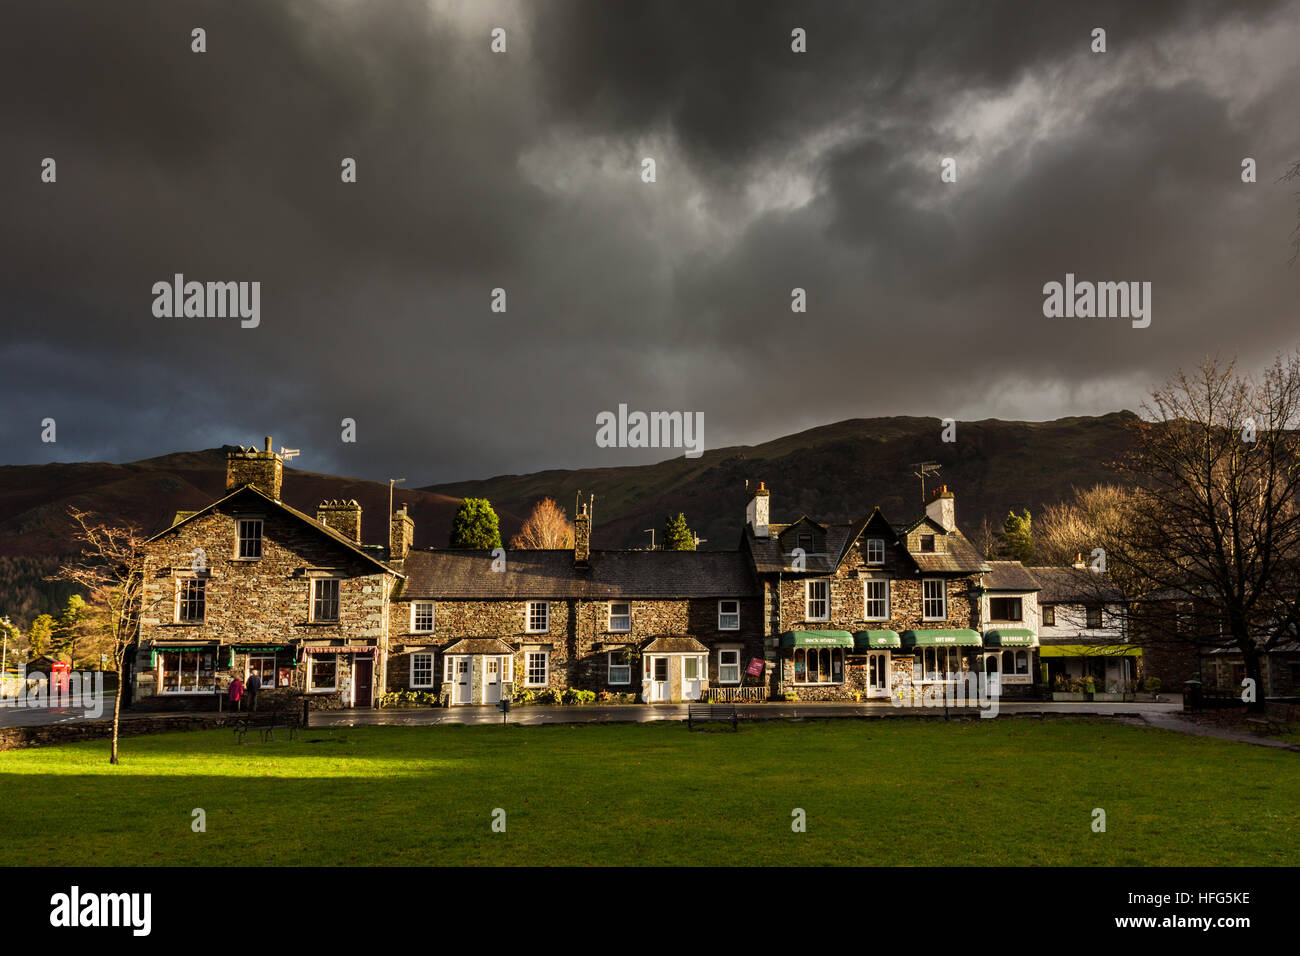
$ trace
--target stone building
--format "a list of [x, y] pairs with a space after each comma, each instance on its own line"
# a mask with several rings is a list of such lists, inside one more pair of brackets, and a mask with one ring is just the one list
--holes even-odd
[[[394, 598], [390, 686], [433, 691], [448, 705], [493, 703], [519, 690], [540, 694], [569, 688], [633, 696], [645, 702], [671, 702], [721, 696], [744, 685], [746, 663], [762, 656], [762, 621], [757, 586], [745, 556], [738, 552], [591, 551], [589, 514], [577, 515], [573, 550], [414, 551], [405, 558], [404, 579]], [[761, 689], [761, 679], [750, 678], [749, 684]]]
[[761, 585], [771, 684], [774, 694], [806, 700], [827, 700], [908, 698], [961, 680], [970, 673], [1002, 676], [1005, 660], [1012, 670], [1000, 683], [1003, 696], [1025, 696], [1035, 691], [1036, 581], [1016, 562], [987, 562], [956, 527], [955, 496], [945, 487], [937, 488], [920, 518], [901, 526], [892, 525], [878, 509], [854, 524], [824, 524], [806, 516], [787, 524], [770, 523], [770, 492], [761, 482], [748, 506], [743, 542]]
[[143, 570], [145, 578], [137, 646], [130, 672], [134, 706], [173, 710], [213, 706], [213, 695], [224, 690], [233, 678], [257, 674], [268, 696], [290, 692], [308, 695], [314, 708], [370, 706], [385, 687], [391, 594], [402, 575], [387, 563], [387, 549], [364, 546], [360, 540], [360, 506], [355, 502], [323, 501], [314, 519], [280, 500], [284, 464], [267, 437], [265, 450], [240, 449], [227, 455], [227, 494], [199, 511], [181, 513], [170, 527], [149, 539]]

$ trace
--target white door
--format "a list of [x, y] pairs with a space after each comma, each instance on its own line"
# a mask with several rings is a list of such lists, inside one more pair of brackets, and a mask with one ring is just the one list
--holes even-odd
[[687, 656], [682, 659], [683, 670], [682, 687], [682, 700], [688, 702], [698, 701], [702, 692], [706, 658]]
[[484, 704], [496, 704], [502, 699], [502, 684], [501, 661], [498, 657], [485, 657], [484, 662], [484, 670], [483, 679], [484, 683], [482, 700]]
[[650, 702], [663, 702], [670, 700], [669, 689], [669, 658], [665, 656], [655, 656], [648, 658], [648, 666], [650, 682]]
[[472, 699], [470, 681], [471, 662], [469, 657], [453, 657], [453, 671], [452, 704], [469, 704]]
[[867, 694], [869, 698], [890, 697], [890, 653], [886, 651], [874, 651], [867, 654]]

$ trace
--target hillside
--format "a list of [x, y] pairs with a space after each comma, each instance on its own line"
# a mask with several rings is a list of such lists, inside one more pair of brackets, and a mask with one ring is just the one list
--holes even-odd
[[[595, 493], [594, 547], [644, 547], [650, 538], [641, 529], [662, 527], [665, 515], [682, 511], [710, 549], [736, 547], [747, 501], [745, 481], [765, 481], [772, 492], [772, 520], [789, 521], [805, 513], [826, 521], [850, 521], [879, 506], [890, 520], [905, 521], [921, 512], [920, 488], [911, 464], [930, 459], [942, 464], [940, 479], [957, 494], [958, 523], [971, 534], [985, 517], [998, 526], [1009, 509], [1029, 508], [1033, 514], [1068, 495], [1071, 488], [1114, 479], [1107, 465], [1126, 449], [1128, 412], [1039, 423], [998, 421], [959, 423], [956, 443], [942, 444], [938, 419], [899, 417], [842, 421], [757, 445], [717, 449], [692, 460], [679, 457], [651, 465], [548, 471], [413, 488], [399, 487], [395, 500], [407, 503], [416, 523], [416, 547], [446, 546], [454, 511], [463, 496], [488, 497], [500, 515], [503, 537], [508, 540], [539, 498], [553, 496], [572, 514], [576, 492]], [[75, 550], [66, 508], [75, 505], [153, 532], [166, 528], [177, 510], [201, 508], [224, 492], [225, 449], [170, 454], [127, 464], [83, 463], [0, 467], [0, 613], [26, 620], [61, 600], [62, 590], [41, 581], [59, 556]], [[285, 468], [283, 491], [286, 502], [310, 514], [323, 498], [355, 498], [363, 506], [363, 541], [387, 542], [388, 484]]]
[[984, 517], [999, 527], [1009, 509], [1029, 508], [1033, 514], [1069, 495], [1071, 487], [1116, 480], [1110, 465], [1129, 447], [1125, 424], [1136, 417], [1129, 411], [1097, 417], [1076, 417], [1041, 423], [992, 420], [958, 424], [957, 442], [943, 444], [939, 419], [902, 417], [850, 420], [815, 428], [758, 445], [716, 449], [693, 460], [679, 457], [651, 465], [553, 471], [433, 485], [423, 489], [450, 497], [487, 497], [498, 508], [525, 515], [537, 499], [551, 494], [572, 514], [576, 492], [595, 493], [593, 544], [606, 547], [643, 546], [650, 540], [642, 529], [662, 526], [664, 516], [682, 511], [710, 549], [735, 547], [743, 522], [747, 482], [765, 481], [772, 494], [772, 521], [785, 522], [806, 514], [828, 521], [851, 521], [879, 506], [891, 521], [907, 520], [921, 512], [920, 482], [913, 475], [913, 463], [932, 460], [942, 464], [940, 479], [957, 494], [958, 522], [971, 533]]

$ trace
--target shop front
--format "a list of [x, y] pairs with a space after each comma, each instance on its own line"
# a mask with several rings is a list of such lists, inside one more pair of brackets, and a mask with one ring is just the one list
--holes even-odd
[[902, 632], [900, 636], [903, 649], [911, 652], [913, 657], [912, 684], [954, 683], [971, 670], [982, 670], [982, 639], [977, 631], [965, 629], [916, 629]]
[[1130, 695], [1135, 691], [1142, 654], [1141, 647], [1125, 644], [1044, 644], [1039, 647], [1039, 654], [1042, 661], [1043, 679], [1056, 695], [1098, 695]]
[[841, 630], [793, 630], [783, 633], [780, 638], [781, 670], [780, 690], [784, 693], [794, 693], [800, 700], [828, 700], [847, 699], [855, 692], [860, 692], [860, 685], [850, 681], [849, 658], [856, 650], [854, 634]]

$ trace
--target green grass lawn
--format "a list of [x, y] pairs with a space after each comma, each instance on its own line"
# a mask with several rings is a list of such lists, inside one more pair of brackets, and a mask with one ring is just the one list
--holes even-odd
[[[948, 723], [902, 719], [743, 723], [740, 733], [689, 733], [682, 724], [380, 727], [308, 730], [302, 740], [235, 745], [223, 730], [124, 739], [120, 766], [107, 764], [107, 741], [0, 753], [0, 862], [6, 865], [297, 864], [558, 864], [1295, 865], [1300, 837], [1300, 754], [1101, 721], [1004, 719]], [[1094, 808], [1105, 809], [1107, 833], [1091, 831]], [[206, 810], [206, 833], [191, 830], [193, 808]], [[493, 808], [506, 810], [506, 833], [491, 830]], [[806, 811], [807, 832], [791, 832], [794, 808]]]

